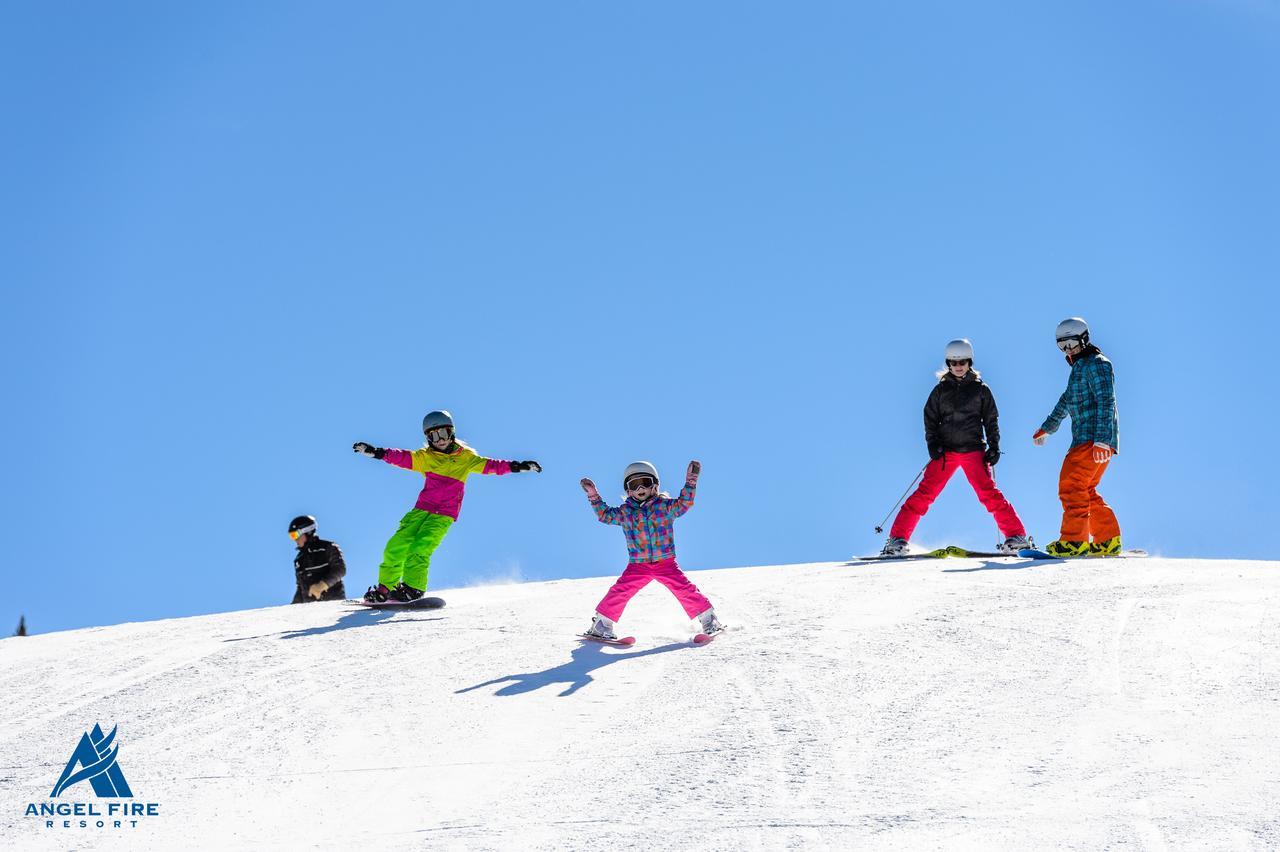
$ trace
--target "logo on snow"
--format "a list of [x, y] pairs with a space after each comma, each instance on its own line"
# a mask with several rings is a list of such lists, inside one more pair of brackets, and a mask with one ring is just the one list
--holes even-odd
[[95, 723], [93, 730], [83, 735], [51, 793], [51, 798], [57, 798], [67, 788], [82, 781], [88, 780], [99, 798], [132, 798], [133, 794], [117, 762], [119, 746], [113, 745], [119, 726], [114, 727], [109, 734], [104, 735], [100, 725]]

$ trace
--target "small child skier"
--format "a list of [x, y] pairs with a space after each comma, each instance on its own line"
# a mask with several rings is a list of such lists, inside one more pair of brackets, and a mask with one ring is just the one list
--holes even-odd
[[422, 597], [427, 586], [430, 557], [458, 517], [464, 494], [466, 478], [472, 473], [503, 474], [528, 471], [542, 472], [537, 461], [508, 461], [485, 458], [455, 437], [453, 420], [448, 411], [433, 411], [424, 416], [423, 427], [426, 445], [414, 451], [376, 447], [364, 442], [353, 444], [354, 452], [424, 474], [425, 483], [414, 508], [404, 515], [397, 530], [387, 543], [379, 570], [378, 586], [370, 587], [363, 598], [367, 603], [409, 602]]
[[723, 630], [708, 599], [689, 581], [676, 562], [673, 523], [692, 507], [700, 468], [699, 461], [690, 461], [682, 490], [676, 499], [661, 491], [658, 473], [654, 465], [646, 461], [638, 461], [626, 466], [623, 477], [626, 502], [615, 508], [605, 504], [592, 480], [585, 478], [580, 481], [598, 518], [603, 523], [623, 526], [629, 554], [629, 565], [601, 601], [585, 636], [608, 640], [617, 639], [614, 629], [630, 599], [651, 581], [658, 581], [674, 594], [690, 618], [696, 620], [702, 633], [713, 635]]

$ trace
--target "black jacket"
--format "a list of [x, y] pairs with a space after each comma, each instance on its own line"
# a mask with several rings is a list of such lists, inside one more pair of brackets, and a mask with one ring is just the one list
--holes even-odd
[[329, 589], [318, 599], [324, 601], [345, 599], [345, 589], [342, 580], [345, 575], [345, 565], [341, 551], [338, 545], [330, 541], [311, 536], [303, 547], [298, 549], [294, 562], [296, 582], [296, 589], [292, 604], [303, 603], [315, 600], [307, 594], [311, 585], [322, 580], [329, 584]]
[[968, 452], [992, 450], [999, 453], [998, 411], [991, 390], [971, 371], [962, 379], [957, 379], [949, 372], [945, 374], [930, 394], [924, 408], [925, 438], [931, 457], [937, 458], [946, 452]]

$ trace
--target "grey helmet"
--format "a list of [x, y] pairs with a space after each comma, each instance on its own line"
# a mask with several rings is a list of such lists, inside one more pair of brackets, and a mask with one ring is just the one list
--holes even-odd
[[422, 425], [424, 434], [429, 430], [446, 426], [453, 430], [454, 422], [450, 412], [443, 410], [434, 410], [424, 416]]
[[651, 462], [641, 460], [633, 462], [625, 468], [623, 478], [623, 484], [625, 489], [626, 484], [633, 476], [640, 475], [647, 475], [653, 478], [656, 484], [660, 481], [657, 469]]
[[1077, 341], [1081, 347], [1087, 346], [1089, 342], [1089, 329], [1085, 320], [1078, 317], [1073, 317], [1064, 320], [1058, 324], [1055, 332], [1056, 342], [1059, 349], [1065, 351], [1064, 343], [1068, 344]]
[[972, 343], [967, 339], [963, 338], [950, 341], [945, 348], [944, 359], [948, 361], [968, 360], [972, 363], [974, 355]]

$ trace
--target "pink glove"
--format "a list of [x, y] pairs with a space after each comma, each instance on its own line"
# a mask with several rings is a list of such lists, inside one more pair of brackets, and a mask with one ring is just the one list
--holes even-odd
[[1049, 433], [1048, 433], [1042, 429], [1038, 429], [1033, 436], [1033, 441], [1037, 446], [1041, 446], [1045, 444]]
[[594, 483], [588, 478], [583, 478], [580, 482], [581, 486], [587, 495], [589, 499], [593, 501], [599, 499], [598, 491]]
[[699, 462], [695, 460], [690, 462], [687, 469], [686, 478], [686, 485], [695, 486], [700, 475], [701, 466]]
[[1109, 461], [1112, 456], [1114, 451], [1109, 445], [1099, 442], [1094, 442], [1093, 447], [1093, 458], [1096, 464], [1103, 464]]

